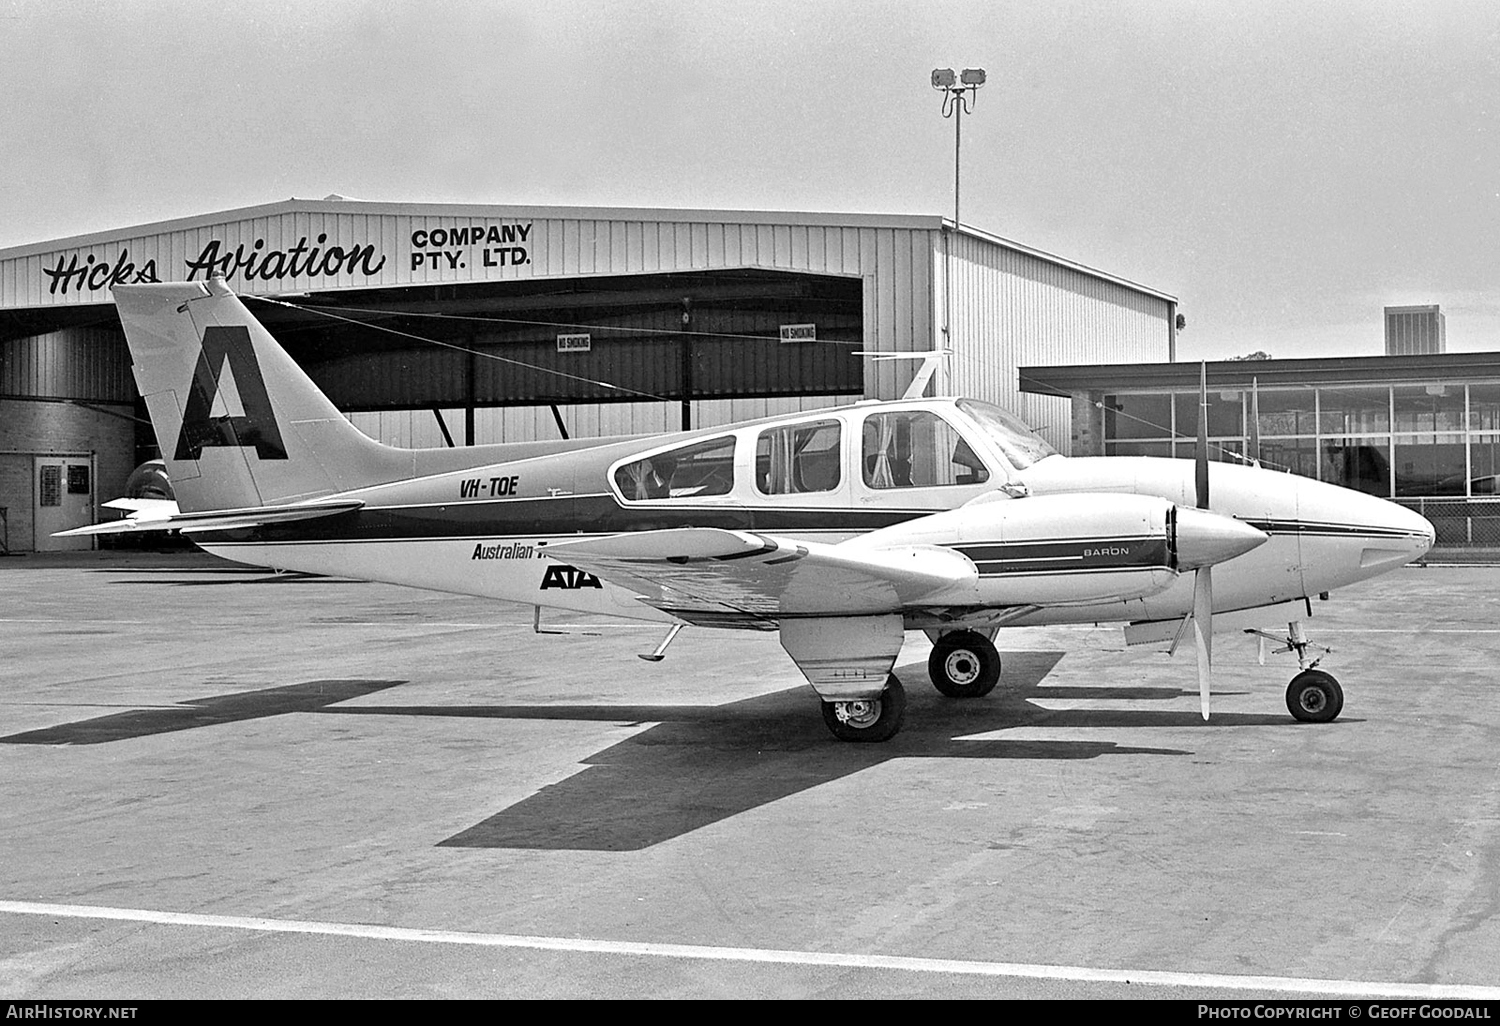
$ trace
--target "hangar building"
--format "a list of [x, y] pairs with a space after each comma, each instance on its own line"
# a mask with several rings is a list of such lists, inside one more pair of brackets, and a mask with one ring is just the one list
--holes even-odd
[[0, 250], [0, 540], [15, 552], [61, 544], [50, 532], [97, 520], [99, 503], [119, 495], [133, 466], [156, 454], [108, 288], [117, 283], [203, 279], [220, 273], [356, 426], [391, 445], [422, 446], [658, 432], [902, 394], [918, 361], [873, 359], [869, 354], [951, 349], [939, 389], [994, 401], [1021, 415], [1066, 452], [1070, 419], [1068, 400], [1019, 392], [1016, 369], [1025, 364], [1154, 362], [1174, 359], [1175, 297], [934, 216], [376, 203], [331, 198], [274, 203]]

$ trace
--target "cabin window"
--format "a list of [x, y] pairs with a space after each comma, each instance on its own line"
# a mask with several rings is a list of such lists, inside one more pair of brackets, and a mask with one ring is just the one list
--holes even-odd
[[624, 498], [631, 501], [688, 498], [728, 494], [733, 486], [734, 438], [730, 436], [692, 444], [664, 452], [623, 465], [615, 471], [615, 482]]
[[968, 444], [951, 425], [928, 410], [869, 415], [864, 422], [862, 450], [863, 481], [871, 489], [966, 485], [979, 484], [989, 480], [989, 472]]
[[763, 431], [758, 437], [756, 455], [756, 488], [764, 495], [778, 495], [827, 492], [836, 489], [841, 482], [840, 451], [841, 428], [838, 421], [819, 422], [779, 426]]

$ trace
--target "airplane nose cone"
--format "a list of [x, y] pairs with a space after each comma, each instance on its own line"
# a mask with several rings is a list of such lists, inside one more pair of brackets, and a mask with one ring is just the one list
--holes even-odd
[[[1435, 529], [1427, 519], [1415, 511], [1390, 500], [1323, 483], [1301, 480], [1297, 481], [1299, 518], [1302, 525], [1302, 559], [1305, 574], [1311, 571], [1319, 580], [1304, 582], [1309, 591], [1318, 591], [1384, 573], [1424, 556], [1435, 542]], [[1336, 567], [1338, 580], [1324, 580]]]
[[1178, 506], [1176, 520], [1176, 550], [1179, 570], [1190, 570], [1223, 562], [1250, 551], [1268, 540], [1267, 534], [1241, 521], [1207, 510]]
[[1382, 540], [1365, 550], [1362, 559], [1362, 565], [1369, 566], [1376, 562], [1395, 562], [1398, 558], [1402, 564], [1420, 558], [1431, 549], [1435, 541], [1435, 529], [1433, 524], [1417, 512], [1393, 502], [1387, 501], [1378, 525], [1392, 533], [1391, 541]]

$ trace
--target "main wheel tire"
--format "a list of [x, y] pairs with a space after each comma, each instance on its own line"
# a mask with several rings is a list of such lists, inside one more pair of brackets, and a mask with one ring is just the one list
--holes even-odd
[[1001, 660], [998, 652], [991, 641], [975, 631], [963, 630], [941, 635], [934, 645], [928, 665], [930, 679], [939, 692], [946, 696], [956, 698], [975, 698], [984, 696], [994, 689], [1001, 677]]
[[899, 731], [903, 721], [906, 707], [904, 687], [895, 675], [891, 673], [887, 680], [887, 685], [879, 698], [844, 702], [822, 702], [822, 712], [825, 723], [836, 738], [842, 741], [875, 743], [887, 741]]
[[1318, 670], [1306, 670], [1295, 676], [1288, 685], [1286, 696], [1287, 707], [1293, 717], [1302, 722], [1330, 722], [1338, 716], [1343, 708], [1344, 698], [1341, 686], [1332, 675]]

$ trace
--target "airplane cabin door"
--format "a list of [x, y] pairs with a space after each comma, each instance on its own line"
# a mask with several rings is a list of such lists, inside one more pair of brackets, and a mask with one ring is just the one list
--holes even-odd
[[91, 525], [94, 521], [93, 462], [91, 457], [37, 456], [34, 460], [33, 495], [33, 518], [34, 550], [41, 551], [92, 549], [93, 541], [90, 537], [52, 538], [53, 532]]

